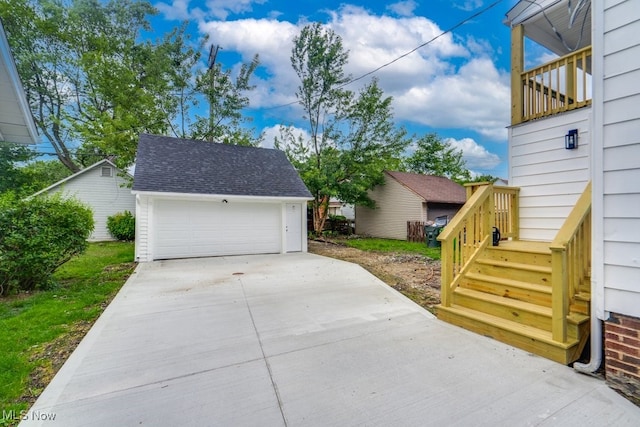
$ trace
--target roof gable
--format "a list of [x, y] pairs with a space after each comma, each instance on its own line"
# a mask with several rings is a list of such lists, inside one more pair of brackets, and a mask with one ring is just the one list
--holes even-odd
[[281, 150], [232, 145], [154, 135], [142, 134], [139, 139], [133, 190], [143, 192], [156, 192], [274, 197], [297, 197], [310, 199], [311, 195], [298, 174]]
[[461, 204], [466, 203], [466, 191], [464, 187], [445, 177], [403, 172], [385, 171], [387, 175], [418, 195], [423, 198], [426, 202]]
[[[35, 193], [30, 197], [32, 197], [48, 192], [53, 189], [62, 185], [65, 183], [78, 178], [86, 174], [99, 166], [108, 165], [114, 168], [115, 171], [122, 172], [114, 163], [107, 159], [103, 159], [75, 173]], [[125, 172], [130, 178], [132, 176]]]

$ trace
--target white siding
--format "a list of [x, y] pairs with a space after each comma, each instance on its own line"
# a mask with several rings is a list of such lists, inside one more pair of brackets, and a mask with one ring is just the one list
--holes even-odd
[[[590, 122], [591, 108], [582, 108], [574, 111], [518, 125], [509, 129], [510, 153], [509, 184], [520, 188], [520, 237], [525, 240], [551, 241], [554, 237], [585, 187], [590, 178], [591, 126]], [[564, 147], [564, 136], [571, 129], [579, 129], [579, 144], [577, 149], [567, 151]]]
[[[95, 228], [89, 239], [91, 241], [98, 241], [113, 240], [106, 226], [107, 218], [119, 212], [129, 211], [135, 215], [135, 196], [131, 194], [131, 189], [126, 186], [127, 181], [118, 175], [117, 169], [109, 165], [99, 165], [64, 182], [48, 191], [48, 194], [61, 193], [65, 196], [73, 196], [93, 209]], [[109, 167], [112, 172], [111, 176], [102, 176], [102, 167]]]
[[603, 248], [603, 256], [594, 260], [594, 270], [596, 283], [603, 283], [604, 311], [640, 317], [640, 108], [640, 9], [636, 0], [606, 1], [603, 7], [603, 25], [597, 27], [594, 43], [594, 53], [603, 58], [601, 70], [596, 69], [601, 80], [602, 96], [594, 106], [598, 111], [596, 124], [601, 126], [602, 139], [595, 144], [594, 154], [600, 161], [601, 174], [594, 175], [594, 188], [602, 191], [602, 196], [594, 199], [594, 214], [601, 216], [594, 221], [595, 244]]
[[151, 261], [150, 256], [150, 245], [149, 241], [150, 237], [150, 223], [152, 204], [148, 196], [138, 194], [136, 197], [136, 218], [135, 257], [136, 261], [142, 262]]
[[385, 176], [386, 184], [377, 187], [369, 193], [370, 197], [376, 201], [376, 209], [356, 205], [356, 233], [358, 234], [391, 239], [406, 240], [407, 228], [407, 221], [426, 221], [426, 209], [423, 199], [392, 178]]
[[195, 257], [252, 254], [278, 253], [284, 250], [281, 233], [283, 222], [282, 203], [257, 203], [229, 201], [196, 201], [158, 198], [154, 200], [153, 213], [153, 244], [152, 249], [153, 259], [165, 259]]

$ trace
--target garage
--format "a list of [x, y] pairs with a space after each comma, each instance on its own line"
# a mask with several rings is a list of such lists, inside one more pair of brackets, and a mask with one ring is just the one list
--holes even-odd
[[240, 203], [193, 201], [181, 201], [161, 199], [156, 201], [154, 208], [154, 259], [161, 259], [229, 255], [277, 253], [281, 250], [280, 241], [281, 206], [276, 204]]
[[307, 251], [306, 204], [311, 196], [298, 174], [284, 154], [278, 150], [230, 145], [149, 135], [142, 135], [139, 142], [133, 188], [136, 199], [136, 259], [140, 262], [169, 259], [216, 256], [280, 253]]

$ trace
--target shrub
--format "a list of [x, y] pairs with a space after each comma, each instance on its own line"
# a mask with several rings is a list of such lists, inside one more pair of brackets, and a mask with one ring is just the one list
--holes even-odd
[[92, 210], [73, 199], [64, 199], [59, 196], [41, 197], [24, 200], [20, 200], [9, 194], [0, 197], [0, 294], [5, 295], [20, 290], [30, 290], [46, 288], [51, 282], [51, 275], [60, 266], [74, 256], [83, 252], [87, 247], [87, 239], [93, 230], [94, 224]]
[[115, 239], [123, 241], [133, 241], [135, 238], [135, 218], [129, 210], [121, 213], [117, 213], [114, 215], [107, 218], [107, 227], [110, 233]]

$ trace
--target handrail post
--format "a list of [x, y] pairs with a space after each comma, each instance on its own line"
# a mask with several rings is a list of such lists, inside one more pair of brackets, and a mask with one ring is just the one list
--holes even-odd
[[452, 291], [450, 285], [453, 280], [453, 248], [451, 242], [447, 240], [441, 243], [441, 304], [445, 307], [451, 307], [451, 295]]
[[554, 341], [565, 343], [567, 340], [567, 319], [569, 306], [568, 283], [568, 277], [566, 269], [567, 261], [567, 253], [566, 248], [551, 248], [552, 252], [551, 256], [552, 266], [552, 337]]
[[485, 207], [486, 211], [483, 220], [483, 235], [491, 234], [495, 223], [495, 203], [493, 183], [489, 183], [489, 196], [486, 201]]
[[517, 188], [514, 195], [511, 199], [512, 203], [510, 207], [510, 212], [511, 218], [510, 218], [513, 237], [512, 235], [512, 240], [519, 240], [519, 233], [520, 229], [519, 220], [519, 193], [521, 189]]

